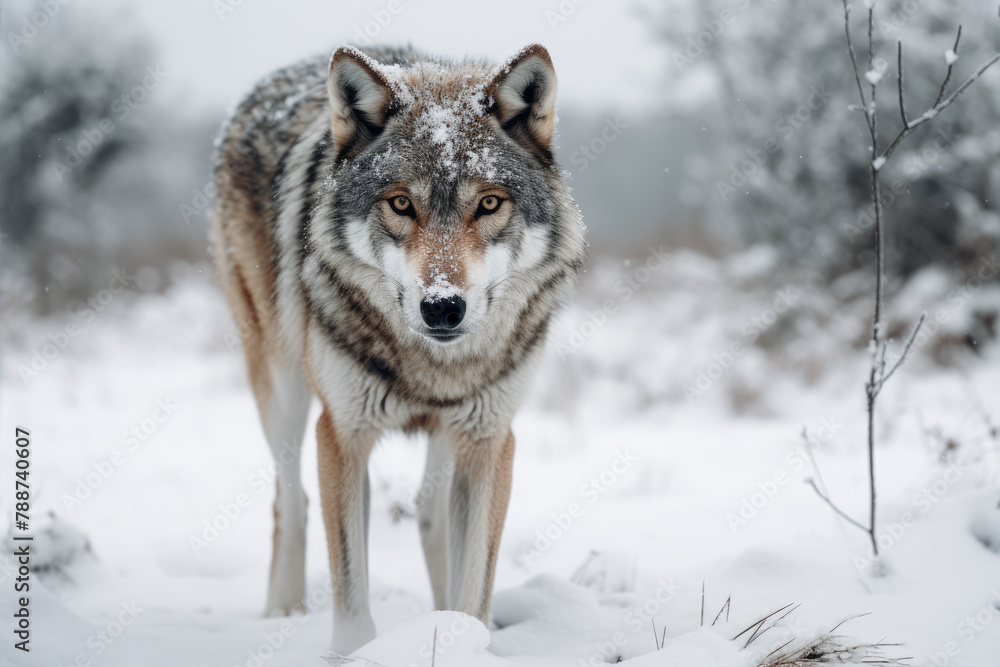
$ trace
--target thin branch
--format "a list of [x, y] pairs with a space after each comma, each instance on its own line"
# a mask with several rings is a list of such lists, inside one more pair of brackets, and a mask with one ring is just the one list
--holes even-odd
[[902, 41], [897, 41], [897, 57], [898, 73], [897, 82], [899, 107], [902, 123], [904, 130], [908, 128], [909, 124], [907, 120], [904, 103], [903, 88], [903, 66]]
[[959, 86], [953, 94], [927, 111], [923, 115], [909, 123], [909, 127], [901, 131], [883, 152], [881, 157], [887, 160], [892, 154], [899, 143], [915, 129], [926, 122], [934, 119], [937, 115], [960, 97], [965, 91], [970, 86], [988, 69], [1000, 60], [999, 52], [982, 65], [978, 70]]
[[[946, 90], [947, 84], [949, 83], [952, 73], [954, 62], [949, 62], [946, 75], [933, 106], [937, 106], [943, 98]], [[956, 39], [952, 51], [957, 57], [962, 30], [962, 26], [959, 24], [957, 31]]]
[[850, 30], [850, 7], [849, 0], [843, 0], [845, 23], [845, 30], [849, 53], [854, 71], [862, 109], [865, 115], [866, 124], [870, 132], [873, 133], [871, 121], [866, 98], [864, 94], [860, 71], [857, 63], [857, 59]]
[[811, 463], [814, 472], [824, 493], [828, 493], [826, 485], [812, 451], [808, 437], [807, 428], [803, 427], [801, 435], [805, 444], [805, 449]]
[[813, 489], [819, 497], [823, 500], [839, 515], [846, 520], [852, 525], [867, 533], [869, 532], [869, 529], [845, 513], [831, 501], [829, 497], [828, 497], [820, 491], [812, 479], [805, 480]]
[[[876, 100], [877, 82], [871, 82], [871, 106], [870, 113], [871, 117], [872, 147], [872, 153], [873, 157], [878, 154], [878, 144], [877, 104]], [[869, 48], [868, 65], [868, 72], [874, 71], [875, 51], [875, 45], [873, 37], [874, 13], [874, 3], [872, 3], [868, 10], [868, 44]]]
[[923, 312], [918, 322], [915, 326], [908, 340], [900, 357], [892, 367], [887, 374], [885, 374], [879, 382], [877, 390], [881, 391], [882, 385], [891, 377], [907, 358], [910, 350], [926, 318], [927, 313]]
[[867, 530], [874, 556], [879, 556], [878, 544], [875, 533], [877, 505], [875, 462], [875, 417], [877, 394], [873, 391], [875, 370], [873, 365], [867, 409], [868, 457], [869, 487], [870, 500], [869, 509], [869, 524]]

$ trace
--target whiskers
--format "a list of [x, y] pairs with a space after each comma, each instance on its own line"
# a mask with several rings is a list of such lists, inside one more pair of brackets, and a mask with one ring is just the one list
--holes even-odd
[[[519, 271], [508, 271], [486, 285], [484, 290], [487, 300], [491, 303], [502, 303], [523, 304], [527, 295], [534, 291], [535, 283]], [[506, 283], [509, 283], [508, 288], [502, 296], [494, 296], [494, 291]]]
[[402, 305], [402, 298], [405, 292], [405, 288], [401, 282], [391, 275], [383, 270], [379, 269], [380, 275], [378, 282], [379, 286], [382, 286], [383, 281], [388, 281], [392, 284], [390, 290], [394, 292], [394, 300]]

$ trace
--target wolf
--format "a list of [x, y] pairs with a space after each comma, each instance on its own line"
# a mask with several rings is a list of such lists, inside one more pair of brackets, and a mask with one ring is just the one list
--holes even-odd
[[419, 500], [418, 523], [436, 608], [462, 611], [487, 623], [497, 554], [509, 499], [514, 445], [511, 422], [541, 357], [550, 321], [574, 290], [588, 251], [581, 214], [554, 156], [556, 78], [549, 52], [531, 44], [500, 65], [474, 59], [450, 60], [403, 48], [338, 48], [332, 56], [307, 60], [268, 75], [234, 110], [217, 140], [211, 237], [218, 278], [234, 317], [242, 326], [247, 370], [266, 439], [277, 463], [273, 549], [266, 612], [284, 615], [303, 608], [307, 501], [301, 484], [300, 452], [310, 401], [315, 394], [323, 409], [316, 426], [321, 505], [327, 540], [333, 597], [333, 651], [346, 656], [376, 636], [368, 598], [369, 453], [385, 431], [426, 432], [429, 441], [425, 479], [447, 479]]

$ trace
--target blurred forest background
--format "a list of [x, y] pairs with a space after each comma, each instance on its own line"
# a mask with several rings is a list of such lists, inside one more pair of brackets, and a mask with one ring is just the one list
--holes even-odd
[[[648, 96], [644, 104], [603, 100], [583, 104], [571, 94], [559, 108], [559, 152], [587, 221], [595, 257], [644, 255], [651, 244], [690, 249], [717, 258], [758, 246], [774, 248], [778, 280], [827, 286], [836, 299], [868, 298], [874, 280], [866, 137], [861, 116], [850, 108], [858, 95], [845, 46], [841, 2], [669, 2], [616, 3], [612, 10], [645, 34], [644, 51], [658, 58], [635, 57]], [[87, 7], [55, 1], [4, 3], [0, 15], [4, 38], [0, 87], [0, 186], [3, 308], [8, 312], [48, 314], [72, 307], [108, 283], [110, 267], [125, 267], [140, 292], [168, 290], [175, 272], [208, 262], [206, 208], [212, 195], [209, 169], [213, 138], [227, 112], [224, 103], [157, 94], [165, 74], [157, 71], [163, 37], [134, 14], [111, 3]], [[1000, 68], [987, 73], [959, 102], [907, 140], [885, 172], [890, 296], [927, 266], [972, 276], [983, 257], [996, 252], [1000, 238]], [[900, 124], [895, 99], [895, 42], [902, 38], [906, 51], [908, 109], [919, 114], [935, 100], [958, 22], [965, 26], [953, 86], [1000, 48], [1000, 22], [995, 5], [976, 1], [895, 0], [879, 3], [875, 35], [880, 51], [882, 136], [891, 137]], [[530, 14], [539, 41], [574, 30], [575, 12], [599, 11], [590, 4], [553, 3]], [[236, 31], [240, 14], [258, 11], [251, 2], [204, 2], [205, 20]], [[572, 52], [553, 50], [562, 80], [599, 88], [607, 72], [577, 72]], [[996, 336], [996, 312], [982, 313], [980, 339]], [[627, 51], [631, 46], [612, 33], [598, 40], [608, 51]], [[367, 23], [331, 29], [330, 47]], [[368, 3], [363, 15], [377, 19], [384, 3]], [[413, 33], [416, 46], [434, 50]], [[856, 39], [866, 45], [860, 21]]]

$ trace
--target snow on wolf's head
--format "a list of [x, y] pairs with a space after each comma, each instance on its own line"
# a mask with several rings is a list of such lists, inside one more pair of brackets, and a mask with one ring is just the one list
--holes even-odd
[[[554, 128], [556, 77], [547, 50], [533, 44], [497, 68], [477, 61], [451, 62], [401, 50], [360, 50], [349, 46], [338, 49], [332, 57], [327, 85], [332, 114], [331, 127], [337, 157], [333, 177], [334, 211], [354, 259], [381, 270], [392, 293], [384, 305], [401, 315], [409, 329], [436, 343], [450, 344], [477, 330], [490, 331], [500, 318], [518, 313], [534, 291], [526, 278], [547, 262], [557, 264], [583, 252], [583, 234], [578, 211], [553, 161], [551, 146]], [[566, 232], [563, 227], [576, 227], [582, 231]]]

